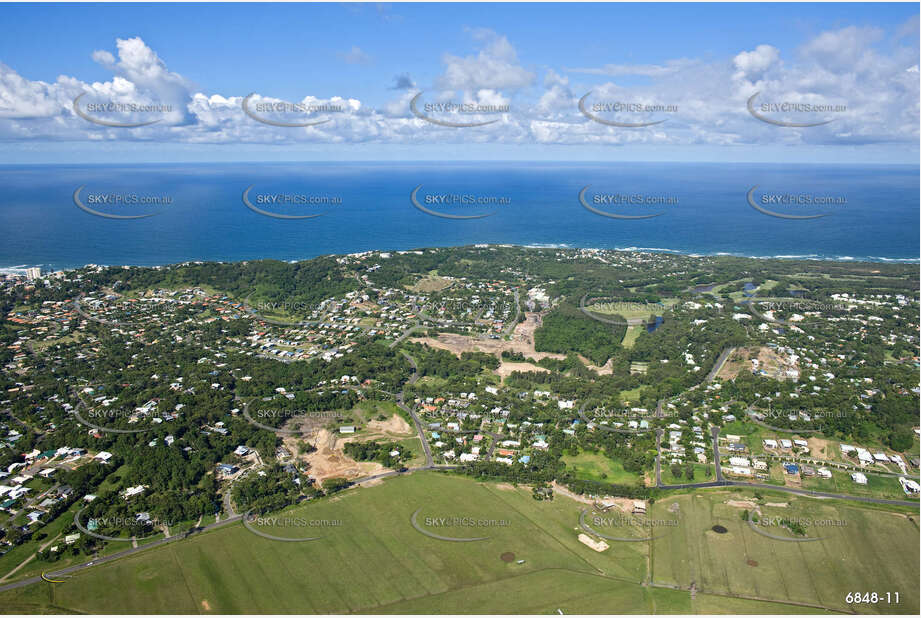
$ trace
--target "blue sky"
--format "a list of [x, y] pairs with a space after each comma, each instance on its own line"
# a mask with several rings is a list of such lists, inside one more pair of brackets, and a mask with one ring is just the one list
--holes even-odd
[[[73, 5], [0, 5], [6, 29], [0, 43], [0, 162], [463, 159], [918, 162], [918, 4], [726, 4], [327, 4]], [[328, 120], [316, 127], [281, 128], [244, 115], [240, 101], [253, 92], [256, 102], [300, 102], [343, 105], [334, 115], [259, 115], [285, 121]], [[84, 101], [170, 105], [170, 114], [96, 115], [113, 121], [160, 121], [142, 128], [110, 128], [80, 118], [73, 110], [72, 99], [85, 92]], [[421, 91], [420, 103], [458, 102], [490, 109], [482, 114], [432, 113], [426, 116], [459, 122], [496, 121], [487, 126], [445, 128], [412, 115], [409, 103]], [[594, 121], [579, 110], [578, 100], [590, 91], [587, 105], [615, 102], [673, 106], [673, 112], [600, 113], [603, 119], [653, 125], [626, 129]], [[759, 103], [790, 103], [839, 106], [836, 112], [766, 112], [774, 119], [798, 123], [833, 122], [805, 128], [776, 126], [751, 116], [745, 102], [757, 92]]]

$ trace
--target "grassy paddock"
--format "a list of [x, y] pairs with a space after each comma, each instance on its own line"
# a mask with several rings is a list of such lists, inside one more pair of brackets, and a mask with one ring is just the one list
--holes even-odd
[[[701, 491], [660, 497], [651, 508], [649, 518], [679, 519], [681, 525], [664, 529], [652, 542], [609, 542], [610, 548], [598, 553], [579, 542], [579, 512], [588, 506], [557, 494], [552, 501], [534, 501], [528, 488], [433, 473], [416, 473], [294, 507], [273, 515], [281, 521], [338, 521], [338, 525], [319, 527], [262, 524], [261, 531], [285, 537], [319, 536], [319, 541], [281, 542], [257, 536], [236, 524], [77, 573], [62, 584], [40, 583], [0, 594], [3, 612], [182, 613], [542, 613], [660, 613], [729, 612], [746, 613], [805, 613], [818, 609], [848, 611], [843, 599], [849, 590], [900, 591], [903, 603], [900, 607], [858, 606], [857, 612], [918, 613], [918, 529], [903, 515], [831, 501], [821, 501], [764, 492], [764, 512], [847, 520], [847, 527], [825, 530], [822, 540], [808, 543], [778, 542], [752, 532], [728, 500], [752, 499], [752, 491]], [[430, 533], [458, 538], [488, 537], [477, 542], [451, 542], [429, 537], [412, 526], [409, 518], [418, 508], [418, 526]], [[491, 523], [436, 525], [439, 518], [466, 517]], [[718, 535], [709, 529], [719, 522], [729, 533]], [[500, 558], [506, 551], [515, 554], [510, 562]], [[766, 506], [766, 502], [786, 502], [788, 506]]]

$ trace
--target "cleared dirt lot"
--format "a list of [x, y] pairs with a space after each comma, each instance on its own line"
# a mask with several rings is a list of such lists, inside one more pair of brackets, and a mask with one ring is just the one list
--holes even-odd
[[[477, 351], [492, 354], [500, 358], [503, 351], [515, 352], [537, 361], [547, 358], [563, 360], [567, 357], [562, 354], [543, 352], [537, 352], [534, 347], [534, 332], [541, 326], [542, 314], [535, 312], [525, 312], [525, 321], [518, 324], [513, 331], [510, 340], [492, 339], [447, 333], [440, 334], [436, 337], [414, 337], [412, 341], [449, 351], [458, 356], [465, 352]], [[496, 373], [504, 378], [516, 371], [541, 371], [545, 370], [531, 363], [503, 361]], [[602, 375], [612, 373], [613, 365], [611, 361], [601, 367], [591, 364], [588, 359], [580, 355], [580, 359], [586, 366]]]
[[[345, 455], [342, 449], [347, 440], [341, 439], [335, 434], [325, 429], [321, 429], [317, 434], [315, 445], [317, 450], [302, 457], [305, 462], [309, 464], [308, 476], [317, 480], [322, 486], [324, 480], [332, 478], [346, 478], [350, 479], [374, 474], [385, 469], [381, 464], [374, 462], [358, 462]], [[293, 448], [296, 453], [296, 443]]]
[[779, 379], [786, 379], [784, 372], [788, 369], [798, 369], [798, 365], [789, 365], [773, 348], [757, 346], [753, 347], [741, 347], [735, 349], [716, 376], [725, 380], [734, 379], [742, 371], [752, 371], [751, 359], [758, 359], [758, 369], [766, 371], [769, 376]]

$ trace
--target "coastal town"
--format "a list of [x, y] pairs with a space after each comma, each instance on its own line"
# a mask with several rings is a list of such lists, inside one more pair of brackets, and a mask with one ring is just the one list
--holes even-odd
[[[6, 454], [0, 484], [4, 554], [24, 543], [49, 560], [67, 551], [97, 554], [103, 546], [93, 534], [104, 515], [77, 526], [67, 518], [107, 501], [110, 518], [134, 523], [109, 532], [137, 545], [138, 530], [170, 536], [238, 515], [240, 490], [277, 468], [301, 500], [329, 489], [420, 469], [468, 470], [473, 474], [551, 480], [603, 501], [622, 493], [645, 499], [654, 491], [731, 483], [874, 500], [918, 500], [918, 424], [900, 441], [886, 441], [845, 421], [873, 413], [883, 398], [918, 402], [918, 384], [895, 381], [889, 367], [918, 368], [917, 297], [904, 292], [834, 292], [823, 303], [776, 295], [777, 282], [692, 286], [655, 302], [586, 300], [568, 317], [590, 328], [620, 331], [617, 354], [602, 360], [588, 348], [542, 346], [541, 335], [567, 302], [554, 280], [499, 268], [499, 278], [441, 275], [433, 271], [407, 276], [396, 286], [382, 265], [428, 257], [419, 252], [365, 252], [336, 260], [356, 288], [321, 300], [310, 309], [221, 292], [206, 284], [132, 289], [93, 281], [112, 270], [95, 265], [73, 271], [3, 276], [0, 292], [15, 300], [6, 311], [2, 446]], [[155, 475], [128, 473], [131, 458], [146, 453], [163, 461], [201, 459], [213, 495], [201, 498], [201, 512], [168, 514], [161, 500], [166, 489]], [[540, 252], [539, 260], [602, 264], [628, 274], [680, 268], [680, 260], [652, 254], [578, 250]], [[846, 341], [880, 341], [884, 362], [876, 366]], [[357, 446], [382, 443], [381, 455], [363, 462], [352, 458]], [[651, 386], [666, 375], [684, 386], [669, 394]], [[579, 388], [620, 375], [616, 390]], [[382, 366], [369, 365], [368, 346], [390, 357]], [[634, 354], [661, 330], [664, 344]], [[709, 337], [715, 333], [733, 333], [732, 342]], [[672, 328], [685, 331], [676, 339], [664, 339]], [[476, 246], [472, 253], [496, 251]]]

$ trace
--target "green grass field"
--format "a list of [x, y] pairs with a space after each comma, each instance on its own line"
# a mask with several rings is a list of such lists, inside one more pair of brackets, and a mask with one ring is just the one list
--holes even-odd
[[[905, 516], [831, 501], [792, 497], [788, 494], [767, 494], [763, 502], [788, 503], [788, 507], [763, 507], [764, 515], [841, 521], [847, 526], [821, 528], [821, 540], [803, 543], [779, 541], [754, 533], [741, 518], [742, 508], [728, 505], [726, 501], [752, 499], [753, 492], [745, 490], [690, 493], [658, 500], [652, 510], [653, 517], [672, 516], [668, 508], [677, 502], [683, 525], [675, 533], [653, 540], [653, 582], [687, 587], [693, 584], [706, 593], [768, 600], [779, 599], [848, 612], [845, 596], [850, 591], [900, 591], [902, 603], [898, 606], [862, 606], [853, 608], [859, 613], [917, 613], [919, 604], [918, 587], [918, 526]], [[724, 535], [711, 530], [715, 524], [729, 529]]]
[[634, 484], [640, 479], [639, 475], [626, 471], [620, 461], [612, 460], [600, 453], [583, 452], [577, 455], [564, 454], [562, 460], [568, 468], [572, 468], [578, 478], [618, 484]]
[[[586, 505], [557, 494], [552, 501], [533, 501], [530, 490], [429, 472], [408, 475], [294, 507], [273, 516], [291, 521], [339, 520], [340, 526], [267, 526], [259, 529], [283, 537], [320, 536], [319, 540], [298, 543], [274, 541], [253, 534], [238, 523], [77, 573], [61, 584], [41, 583], [0, 593], [0, 610], [7, 613], [76, 612], [107, 613], [535, 613], [805, 613], [826, 608], [845, 611], [844, 596], [850, 590], [901, 591], [904, 605], [897, 608], [859, 606], [859, 612], [917, 613], [918, 529], [903, 516], [833, 503], [795, 499], [790, 508], [847, 519], [847, 530], [833, 530], [829, 539], [807, 544], [778, 542], [752, 533], [725, 499], [750, 497], [750, 491], [685, 494], [660, 498], [650, 510], [650, 516], [681, 520], [653, 542], [610, 543], [607, 550], [598, 553], [578, 541], [580, 512]], [[426, 532], [459, 538], [488, 537], [477, 542], [451, 542], [429, 537], [411, 526], [410, 516], [419, 508], [417, 522]], [[434, 519], [461, 517], [490, 521], [481, 525], [433, 526]], [[717, 521], [730, 530], [724, 536], [707, 531]], [[506, 551], [515, 554], [511, 562], [500, 558]]]

